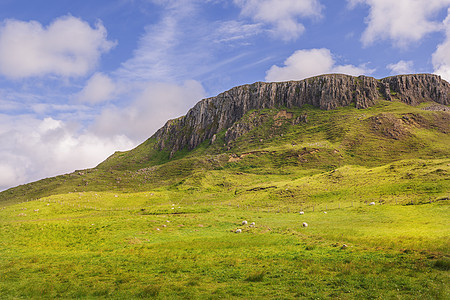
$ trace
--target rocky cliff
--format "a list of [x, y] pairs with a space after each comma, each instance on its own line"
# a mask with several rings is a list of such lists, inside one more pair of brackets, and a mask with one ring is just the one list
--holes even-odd
[[283, 107], [292, 108], [308, 104], [328, 110], [353, 104], [358, 108], [362, 109], [375, 105], [377, 100], [400, 101], [412, 105], [416, 105], [422, 102], [431, 101], [445, 105], [450, 105], [450, 84], [436, 75], [428, 74], [401, 75], [386, 78], [379, 80], [371, 77], [363, 76], [356, 77], [339, 74], [329, 74], [310, 78], [300, 81], [296, 81], [269, 83], [259, 82], [253, 84], [236, 87], [217, 96], [200, 101], [184, 116], [168, 122], [151, 137], [157, 139], [157, 146], [160, 150], [165, 149], [173, 153], [184, 148], [193, 149], [205, 140], [213, 138], [215, 134], [231, 126], [250, 110], [257, 109]]

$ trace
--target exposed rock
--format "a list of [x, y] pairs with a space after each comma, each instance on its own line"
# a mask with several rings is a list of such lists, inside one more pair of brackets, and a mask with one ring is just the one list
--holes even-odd
[[368, 118], [368, 120], [371, 124], [371, 129], [385, 137], [398, 140], [411, 136], [411, 130], [418, 128], [433, 129], [446, 134], [450, 132], [450, 114], [441, 114], [437, 113], [431, 114], [426, 118], [419, 114], [410, 113], [404, 114], [400, 117], [396, 116], [391, 113], [382, 113], [378, 115]]
[[250, 114], [246, 120], [242, 120], [236, 121], [233, 125], [229, 127], [225, 133], [225, 141], [227, 144], [232, 141], [236, 140], [239, 137], [245, 134], [255, 127], [259, 126], [264, 123], [264, 116], [262, 116], [254, 112]]
[[402, 102], [412, 105], [416, 105], [422, 102], [433, 101], [445, 105], [450, 105], [450, 92], [449, 83], [441, 79], [440, 76], [428, 74], [414, 74], [412, 75], [400, 75], [382, 79], [381, 82], [388, 84], [392, 96], [397, 98]]
[[213, 144], [216, 140], [217, 139], [216, 134], [214, 134], [211, 140], [211, 144]]
[[429, 106], [422, 109], [429, 111], [446, 111], [450, 112], [450, 107], [440, 104], [433, 104]]
[[404, 126], [404, 122], [396, 117], [390, 113], [384, 113], [379, 115], [369, 118], [370, 123], [371, 121], [371, 126], [374, 131], [379, 133], [383, 136], [392, 139], [399, 140], [406, 137], [410, 135], [409, 130]]
[[[234, 126], [247, 126], [234, 124], [239, 120], [249, 111], [255, 109], [279, 108], [283, 107], [291, 108], [309, 104], [327, 110], [354, 104], [357, 109], [365, 108], [375, 105], [378, 99], [397, 100], [408, 104], [415, 105], [425, 101], [432, 101], [445, 105], [450, 105], [450, 84], [436, 75], [426, 74], [405, 75], [389, 77], [379, 80], [371, 77], [363, 76], [356, 77], [339, 74], [332, 74], [309, 78], [301, 81], [296, 81], [269, 83], [259, 82], [253, 84], [236, 87], [217, 96], [200, 101], [184, 116], [168, 122], [151, 137], [157, 139], [157, 148], [171, 151], [171, 156], [177, 151], [184, 148], [193, 149], [206, 140], [210, 140], [219, 132]], [[249, 128], [234, 128], [224, 136], [229, 141], [234, 139]], [[294, 119], [293, 123], [301, 121]]]

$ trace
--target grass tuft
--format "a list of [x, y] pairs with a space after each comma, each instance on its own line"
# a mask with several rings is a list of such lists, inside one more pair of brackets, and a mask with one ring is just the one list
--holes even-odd
[[144, 298], [142, 299], [148, 298], [155, 297], [159, 295], [161, 288], [161, 286], [159, 285], [148, 285], [144, 287], [143, 287], [141, 291], [136, 294], [137, 297], [140, 298]]
[[444, 257], [445, 258], [441, 258], [435, 261], [434, 266], [436, 268], [445, 271], [449, 271], [450, 269], [450, 258]]
[[264, 270], [260, 270], [262, 271], [257, 271], [249, 275], [245, 280], [245, 281], [252, 282], [262, 282], [266, 273]]

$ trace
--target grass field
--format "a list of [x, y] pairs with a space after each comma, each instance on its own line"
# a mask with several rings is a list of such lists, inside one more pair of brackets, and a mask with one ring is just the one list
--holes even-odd
[[[446, 299], [450, 297], [449, 282], [449, 219], [448, 200], [416, 205], [369, 205], [361, 203], [351, 207], [330, 210], [325, 214], [322, 209], [300, 215], [298, 211], [284, 212], [251, 206], [221, 204], [222, 201], [193, 203], [180, 201], [179, 195], [155, 191], [143, 193], [71, 193], [8, 206], [0, 210], [0, 299], [27, 298], [109, 298], [122, 299], [155, 297], [164, 298], [180, 298], [315, 299]], [[257, 223], [254, 227], [240, 225], [243, 220]], [[239, 234], [233, 232], [239, 227], [244, 231]], [[307, 222], [310, 226], [303, 228], [302, 222]]]

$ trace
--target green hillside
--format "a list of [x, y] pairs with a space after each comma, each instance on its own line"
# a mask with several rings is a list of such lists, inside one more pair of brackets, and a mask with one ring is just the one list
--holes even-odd
[[[326, 111], [309, 106], [293, 109], [272, 109], [253, 111], [245, 115], [238, 123], [245, 129], [239, 137], [227, 144], [224, 141], [225, 131], [220, 132], [214, 142], [206, 141], [194, 150], [179, 150], [171, 159], [168, 152], [155, 150], [155, 139], [150, 139], [131, 151], [115, 153], [97, 167], [43, 180], [11, 189], [0, 194], [0, 203], [10, 204], [60, 193], [91, 191], [106, 191], [135, 192], [158, 188], [172, 191], [189, 190], [203, 192], [209, 189], [214, 190], [227, 186], [228, 190], [239, 191], [251, 189], [267, 183], [276, 186], [283, 186], [288, 182], [315, 181], [319, 184], [327, 177], [326, 185], [337, 185], [343, 194], [352, 192], [344, 190], [355, 185], [355, 180], [364, 180], [363, 185], [373, 186], [371, 194], [365, 196], [387, 201], [393, 200], [390, 190], [398, 191], [398, 186], [415, 185], [413, 196], [419, 200], [448, 196], [448, 159], [450, 155], [450, 116], [449, 112], [424, 110], [429, 104], [415, 107], [396, 102], [381, 101], [377, 106], [361, 110], [349, 107]], [[316, 193], [302, 188], [302, 194]], [[377, 182], [385, 177], [391, 178], [386, 182]], [[347, 187], [346, 182], [352, 185]], [[379, 184], [384, 186], [381, 190]]]
[[220, 299], [449, 299], [450, 233], [449, 229], [450, 153], [450, 112], [425, 110], [431, 103], [411, 106], [397, 102], [380, 101], [378, 105], [367, 109], [357, 109], [351, 106], [327, 111], [308, 106], [292, 109], [282, 108], [250, 111], [227, 132], [223, 131], [193, 150], [182, 149], [174, 154], [157, 150], [155, 139], [150, 139], [131, 151], [116, 153], [95, 168], [46, 179], [0, 192], [0, 298], [5, 299], [103, 299]]

